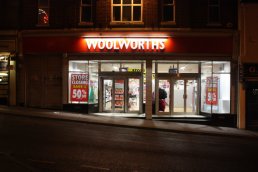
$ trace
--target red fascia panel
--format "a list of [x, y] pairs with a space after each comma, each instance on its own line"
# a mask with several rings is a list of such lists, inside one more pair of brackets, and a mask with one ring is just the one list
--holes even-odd
[[[205, 53], [228, 54], [232, 54], [233, 50], [233, 42], [232, 37], [169, 37], [165, 42], [165, 50], [156, 51], [150, 50], [145, 52], [151, 52], [156, 53], [154, 52], [177, 53]], [[73, 37], [69, 36], [65, 37], [58, 36], [54, 37], [42, 37], [23, 37], [23, 52], [26, 53], [69, 53], [102, 52], [116, 52], [113, 50], [88, 50], [86, 43], [85, 38], [81, 37]], [[121, 53], [126, 52], [144, 52], [144, 50], [136, 50], [126, 49], [128, 50], [122, 49], [124, 50], [119, 50]]]

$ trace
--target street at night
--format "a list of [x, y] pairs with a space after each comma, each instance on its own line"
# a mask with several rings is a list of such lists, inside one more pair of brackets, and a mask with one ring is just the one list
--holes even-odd
[[[58, 171], [62, 172], [93, 171], [258, 171], [256, 154], [258, 154], [258, 139], [249, 137], [217, 136], [180, 133], [144, 129], [102, 125], [79, 122], [74, 122], [59, 120], [48, 119], [8, 115], [0, 115], [0, 155], [3, 160], [0, 164], [1, 171], [32, 171]], [[5, 161], [9, 162], [4, 165]]]

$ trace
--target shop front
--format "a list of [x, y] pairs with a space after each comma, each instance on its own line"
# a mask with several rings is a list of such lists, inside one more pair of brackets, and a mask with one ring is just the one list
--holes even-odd
[[242, 81], [244, 86], [245, 92], [245, 104], [246, 110], [245, 108], [246, 120], [246, 124], [245, 124], [247, 129], [252, 129], [257, 130], [258, 128], [258, 112], [257, 108], [258, 104], [258, 64], [256, 63], [244, 63], [243, 66], [243, 72]]
[[235, 76], [232, 63], [233, 38], [231, 33], [213, 36], [205, 34], [201, 35], [185, 35], [173, 33], [157, 32], [124, 33], [112, 32], [105, 32], [99, 33], [94, 32], [90, 33], [81, 33], [81, 37], [62, 34], [59, 36], [48, 36], [48, 37], [25, 35], [23, 45], [25, 56], [38, 56], [43, 57], [51, 55], [53, 59], [58, 57], [61, 58], [60, 67], [56, 68], [62, 76], [60, 79], [62, 89], [61, 96], [60, 107], [66, 110], [83, 111], [87, 113], [102, 113], [138, 116], [144, 116], [148, 119], [157, 116], [173, 117], [177, 115], [197, 115], [230, 114], [234, 113], [235, 103], [231, 99], [234, 93], [232, 88], [235, 87], [232, 76]]
[[0, 43], [0, 105], [16, 105], [16, 50], [16, 39], [17, 33], [14, 31], [9, 31], [7, 32], [0, 32], [0, 38], [1, 36]]

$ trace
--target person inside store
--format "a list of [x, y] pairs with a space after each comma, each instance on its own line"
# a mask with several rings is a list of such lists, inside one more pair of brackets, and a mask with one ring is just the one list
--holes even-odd
[[167, 94], [165, 90], [161, 88], [159, 88], [159, 111], [164, 112], [165, 110], [166, 104], [165, 99], [167, 98]]
[[[167, 93], [164, 89], [160, 88], [159, 89], [159, 110], [160, 112], [164, 112], [165, 110], [166, 104], [165, 100], [167, 97]], [[155, 95], [153, 91], [152, 98], [153, 102], [152, 109], [153, 114], [155, 114]]]

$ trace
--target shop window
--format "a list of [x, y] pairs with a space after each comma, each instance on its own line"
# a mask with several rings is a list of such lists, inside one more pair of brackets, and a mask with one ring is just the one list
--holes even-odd
[[94, 104], [98, 103], [98, 62], [94, 61], [89, 61], [89, 97], [88, 95], [89, 99], [88, 100], [89, 104]]
[[161, 21], [165, 23], [169, 22], [171, 23], [175, 23], [175, 0], [162, 0], [161, 8], [162, 16], [161, 14], [162, 18]]
[[199, 64], [197, 63], [181, 63], [175, 62], [173, 63], [170, 62], [166, 63], [158, 63], [158, 73], [175, 73], [173, 74], [182, 73], [199, 73]]
[[8, 104], [9, 88], [9, 76], [8, 61], [9, 55], [4, 55], [0, 54], [0, 104], [4, 104], [4, 105]]
[[141, 22], [142, 20], [142, 0], [114, 0], [110, 1], [112, 2], [112, 22]]
[[121, 66], [122, 65], [120, 69], [121, 72], [121, 68], [123, 71], [123, 69], [129, 72], [141, 72], [141, 63], [125, 63], [123, 64], [122, 62]]
[[220, 0], [208, 0], [208, 24], [220, 24]]
[[179, 68], [178, 66], [179, 72], [180, 73], [198, 73], [199, 71], [198, 72], [199, 66], [199, 64], [186, 63], [184, 64], [179, 63]]
[[38, 0], [38, 25], [43, 26], [48, 26], [49, 24], [49, 0]]
[[173, 63], [169, 62], [167, 63], [158, 63], [157, 68], [158, 71], [156, 72], [161, 73], [177, 73], [178, 68], [178, 64], [177, 63]]
[[140, 62], [131, 63], [129, 62], [130, 63], [123, 61], [119, 62], [115, 62], [111, 63], [107, 62], [102, 62], [101, 65], [101, 72], [142, 72], [142, 66]]
[[69, 61], [69, 80], [68, 78], [69, 86], [69, 96], [68, 94], [69, 99], [69, 103], [88, 103], [89, 99], [89, 78], [88, 61]]
[[201, 77], [201, 110], [202, 112], [211, 113], [230, 113], [230, 87], [231, 83], [230, 77], [231, 79], [230, 72], [230, 62], [205, 62], [201, 64], [201, 72], [202, 70]]
[[101, 72], [119, 72], [120, 70], [120, 65], [121, 67], [120, 63], [101, 63]]
[[81, 0], [80, 7], [80, 24], [91, 24], [93, 21], [94, 5], [93, 0]]

